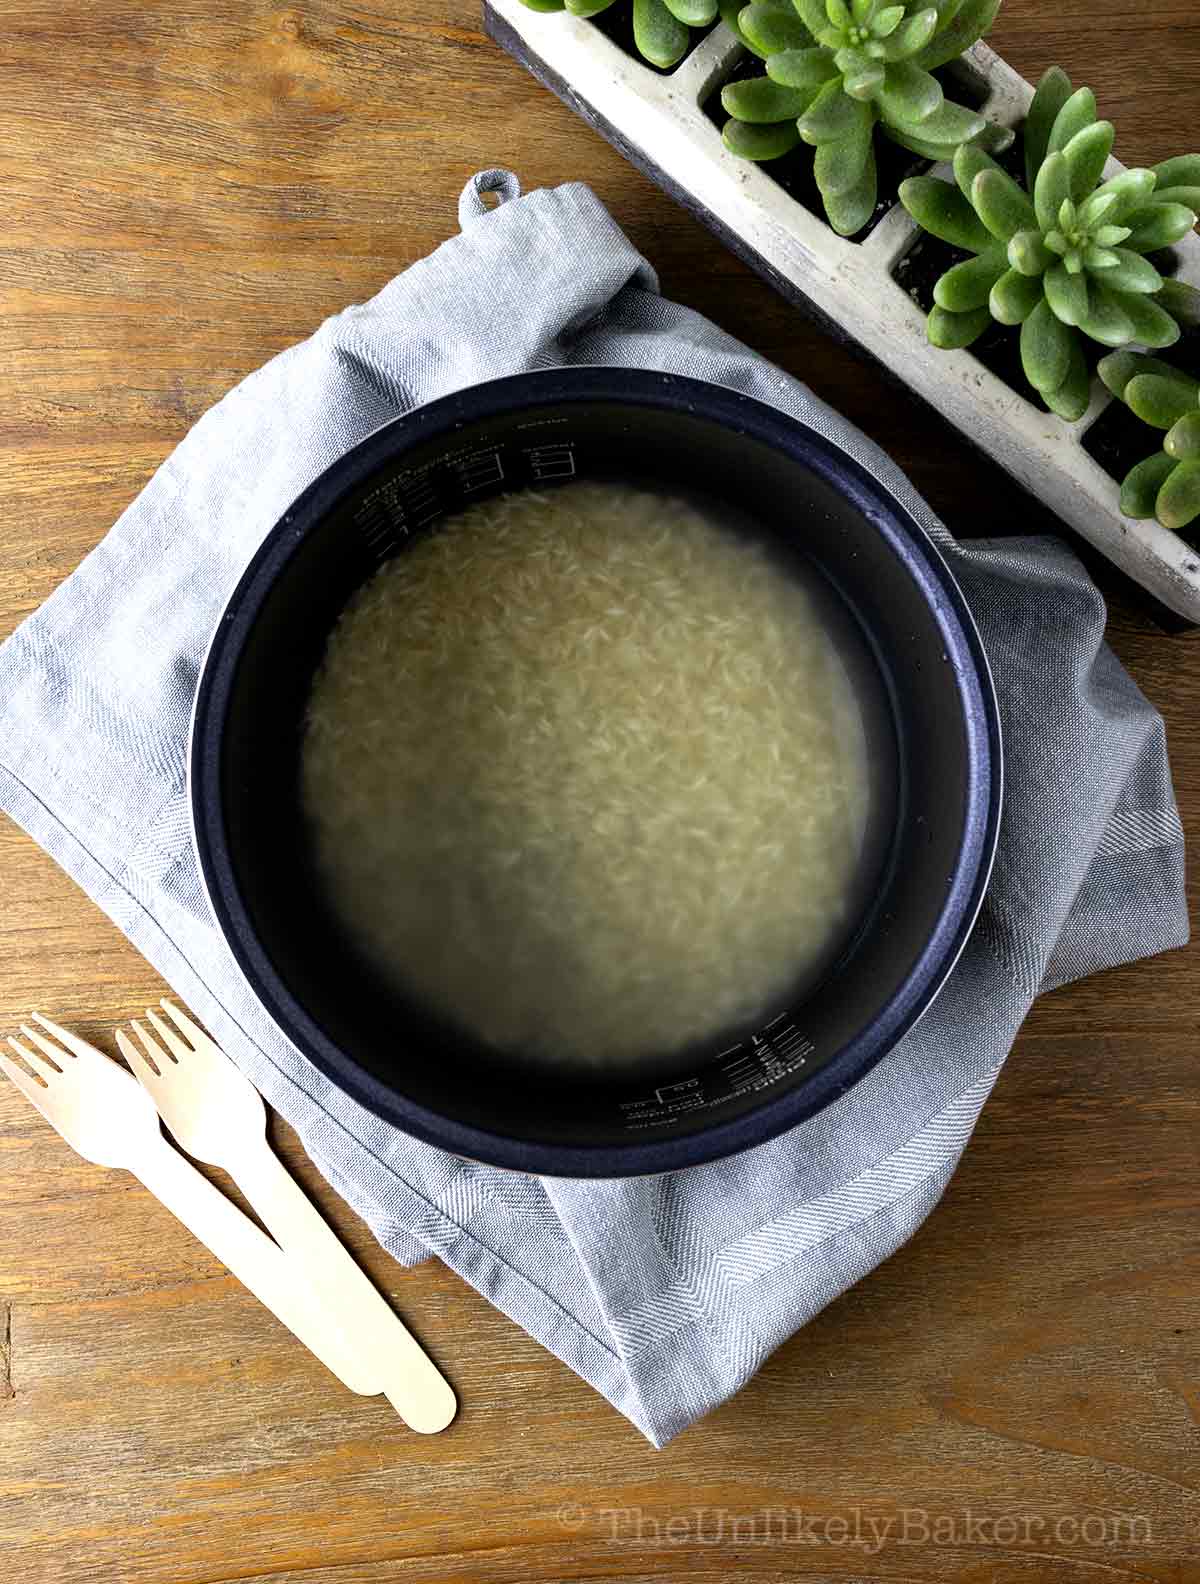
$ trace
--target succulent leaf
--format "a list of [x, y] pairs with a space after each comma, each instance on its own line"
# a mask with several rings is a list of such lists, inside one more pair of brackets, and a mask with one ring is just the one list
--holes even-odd
[[985, 170], [1000, 172], [1003, 168], [976, 142], [961, 145], [956, 152], [953, 163], [954, 176], [960, 190], [969, 202], [972, 195], [973, 182], [978, 174]]
[[1017, 325], [1023, 323], [1043, 299], [1042, 283], [1035, 277], [1024, 275], [1011, 267], [997, 280], [990, 293], [988, 304], [992, 318], [1005, 325]]
[[[765, 58], [766, 52], [758, 48], [753, 41], [742, 29], [739, 19], [742, 12], [748, 9], [743, 0], [718, 0], [718, 8], [722, 21], [734, 36], [753, 53], [761, 58]], [[772, 10], [776, 9], [777, 0], [763, 0]], [[786, 9], [796, 15], [789, 0]]]
[[[910, 131], [888, 125], [882, 128], [891, 141], [934, 163], [952, 164], [958, 147], [953, 144], [935, 143]], [[1011, 145], [1014, 136], [1011, 130], [985, 122], [983, 130], [973, 142], [985, 151], [1001, 151]]]
[[682, 23], [691, 27], [706, 27], [715, 20], [718, 10], [717, 0], [664, 0], [668, 10]]
[[1188, 329], [1200, 327], [1200, 290], [1190, 284], [1174, 279], [1166, 279], [1154, 301], [1162, 308], [1181, 326]]
[[1055, 315], [1066, 325], [1078, 326], [1087, 315], [1089, 308], [1088, 277], [1081, 272], [1072, 275], [1060, 261], [1047, 269], [1042, 279], [1042, 286], [1046, 300]]
[[1063, 150], [1075, 135], [1096, 120], [1096, 103], [1093, 91], [1087, 87], [1081, 87], [1067, 99], [1055, 118], [1050, 130], [1047, 147], [1047, 155]]
[[813, 90], [785, 86], [764, 76], [728, 84], [722, 89], [721, 100], [723, 107], [735, 118], [746, 123], [763, 124], [794, 120], [806, 112], [813, 98]]
[[1119, 503], [1121, 512], [1128, 517], [1136, 519], [1149, 519], [1155, 517], [1159, 493], [1177, 466], [1174, 460], [1162, 452], [1157, 452], [1130, 470], [1122, 484]]
[[1064, 155], [1060, 152], [1049, 155], [1043, 163], [1036, 177], [1033, 195], [1037, 221], [1043, 232], [1049, 234], [1059, 227], [1064, 205], [1070, 201], [1070, 169]]
[[757, 162], [768, 161], [785, 156], [801, 142], [800, 135], [795, 120], [788, 120], [770, 124], [754, 124], [731, 118], [724, 126], [722, 135], [725, 146], [736, 156]]
[[1196, 213], [1200, 213], [1200, 185], [1186, 185], [1164, 186], [1160, 185], [1155, 188], [1154, 196], [1158, 201], [1181, 204]]
[[1044, 298], [1025, 319], [1021, 327], [1020, 348], [1022, 365], [1027, 378], [1038, 392], [1054, 391], [1064, 383], [1070, 367], [1073, 331], [1058, 318]]
[[799, 129], [801, 137], [807, 142], [814, 145], [835, 141], [843, 136], [856, 139], [860, 136], [863, 122], [873, 118], [873, 107], [846, 96], [839, 80], [832, 80], [822, 87], [800, 120]]
[[983, 254], [954, 265], [939, 278], [934, 289], [935, 304], [950, 313], [964, 314], [986, 307], [993, 287], [1008, 270], [1002, 253], [998, 250]]
[[1015, 233], [1008, 245], [1008, 259], [1013, 268], [1026, 275], [1039, 277], [1055, 265], [1055, 256], [1047, 246], [1042, 234], [1036, 228]]
[[951, 7], [944, 4], [939, 6], [940, 25], [933, 37], [916, 58], [916, 63], [926, 70], [932, 71], [956, 59], [970, 48], [989, 31], [999, 10], [1001, 0], [966, 0], [963, 4]]
[[[874, 117], [869, 114], [860, 118], [860, 128], [857, 134], [849, 134], [818, 146], [815, 157], [814, 172], [819, 188], [825, 198], [848, 199], [852, 190], [861, 186], [869, 160], [874, 171], [872, 130]], [[868, 219], [875, 206], [874, 179], [872, 174], [872, 193]], [[843, 215], [848, 205], [843, 203], [840, 208]], [[865, 189], [859, 200], [865, 203]]]
[[977, 253], [988, 250], [993, 238], [970, 204], [957, 188], [944, 180], [930, 176], [911, 177], [900, 185], [899, 194], [903, 206], [925, 231], [954, 247]]
[[[1104, 384], [1115, 397], [1121, 399], [1129, 382], [1140, 373], [1152, 373], [1161, 375], [1169, 379], [1183, 379], [1188, 378], [1171, 364], [1143, 353], [1123, 350], [1106, 354], [1099, 362], [1097, 371]], [[1200, 382], [1193, 381], [1194, 393], [1200, 404]]]
[[1137, 223], [1129, 232], [1129, 245], [1142, 253], [1151, 253], [1158, 247], [1168, 247], [1184, 238], [1194, 228], [1196, 211], [1180, 203], [1160, 203], [1156, 202], [1137, 212]]
[[883, 71], [883, 67], [876, 58], [863, 49], [840, 47], [834, 51], [834, 64], [844, 78], [869, 70]]
[[944, 94], [941, 84], [930, 74], [909, 61], [901, 60], [889, 65], [877, 96], [884, 119], [917, 129], [929, 117], [942, 107]]
[[690, 29], [669, 10], [664, 0], [633, 0], [633, 27], [635, 43], [641, 55], [653, 64], [665, 69], [676, 64], [687, 51], [690, 41]]
[[1155, 506], [1155, 515], [1164, 526], [1176, 530], [1188, 526], [1200, 513], [1200, 461], [1189, 460], [1176, 463], [1159, 490]]
[[[869, 33], [876, 39], [883, 39], [892, 35], [903, 20], [905, 9], [903, 3], [886, 6], [871, 17], [871, 8], [869, 4], [864, 4], [855, 11], [855, 22], [867, 23]], [[937, 14], [934, 9], [933, 22], [929, 32], [936, 26]]]
[[938, 13], [935, 7], [930, 6], [909, 16], [887, 33], [876, 35], [886, 40], [885, 59], [891, 61], [913, 60], [931, 40], [937, 28]]
[[814, 37], [818, 37], [829, 28], [829, 17], [823, 0], [794, 0], [795, 7], [805, 25]]
[[1157, 429], [1169, 430], [1186, 414], [1197, 410], [1196, 382], [1178, 373], [1172, 375], [1150, 372], [1139, 372], [1126, 382], [1121, 399], [1140, 420]]
[[[729, 0], [729, 4], [736, 12], [736, 30], [755, 52], [768, 59], [778, 51], [810, 49], [814, 42], [811, 35], [789, 0], [774, 0], [774, 4], [760, 0], [745, 6], [741, 0]], [[722, 13], [728, 23], [727, 9], [723, 2]]]
[[1115, 139], [1115, 129], [1110, 121], [1096, 121], [1077, 132], [1061, 150], [1069, 168], [1071, 197], [1077, 204], [1093, 192], [1101, 177]]
[[1094, 340], [1111, 347], [1125, 346], [1134, 339], [1133, 323], [1120, 298], [1102, 284], [1093, 276], [1089, 289], [1088, 312], [1079, 320], [1079, 328]]
[[1164, 449], [1167, 455], [1178, 461], [1200, 460], [1200, 408], [1194, 408], [1179, 418], [1168, 432], [1164, 441]]
[[1071, 348], [1067, 374], [1061, 384], [1054, 389], [1042, 392], [1043, 398], [1051, 411], [1066, 421], [1073, 422], [1083, 417], [1088, 408], [1090, 396], [1090, 381], [1087, 362], [1080, 337], [1075, 332], [1071, 332]]
[[[839, 235], [850, 236], [862, 228], [873, 215], [877, 200], [877, 178], [873, 143], [868, 142], [868, 157], [859, 180], [852, 186], [840, 192], [822, 192], [827, 217], [832, 228]], [[836, 150], [836, 144], [826, 144], [817, 149], [817, 159]]]
[[953, 22], [964, 4], [964, 0], [931, 0], [938, 11], [944, 25], [948, 25]]
[[932, 345], [944, 350], [953, 350], [967, 347], [979, 337], [991, 322], [990, 311], [985, 307], [964, 313], [953, 313], [936, 304], [927, 318], [927, 334]]
[[1124, 292], [1141, 293], [1152, 293], [1158, 291], [1163, 283], [1163, 278], [1152, 264], [1140, 254], [1128, 248], [1119, 247], [1111, 249], [1101, 249], [1114, 263], [1105, 269], [1105, 286]]
[[767, 71], [769, 79], [788, 87], [816, 90], [832, 80], [837, 74], [831, 53], [820, 46], [779, 51], [768, 58]]
[[867, 61], [855, 70], [843, 72], [843, 85], [845, 93], [853, 98], [864, 101], [873, 98], [882, 86], [885, 78], [885, 69], [879, 62]]
[[[1092, 243], [1082, 250], [1081, 257], [1088, 270], [1094, 272], [1106, 272], [1119, 264], [1119, 256], [1114, 250]], [[1109, 276], [1105, 273], [1106, 281], [1111, 280]]]
[[1155, 297], [1134, 293], [1121, 293], [1122, 305], [1133, 327], [1133, 339], [1148, 347], [1161, 350], [1173, 346], [1181, 337], [1180, 323], [1160, 304], [1161, 290]]
[[1157, 451], [1135, 467], [1131, 467], [1121, 486], [1121, 514], [1143, 520], [1153, 517], [1160, 491], [1175, 470], [1175, 463], [1162, 451]]
[[1036, 225], [1036, 217], [1033, 204], [1016, 183], [1002, 171], [985, 169], [979, 172], [972, 184], [970, 201], [991, 237], [1007, 244], [1016, 233]]
[[573, 15], [585, 18], [597, 15], [606, 10], [613, 4], [615, 0], [565, 0], [566, 9]]
[[952, 153], [960, 145], [978, 136], [987, 124], [984, 118], [975, 112], [944, 98], [939, 107], [919, 121], [906, 124], [903, 129], [913, 132], [929, 144], [947, 145]]
[[1186, 154], [1169, 158], [1153, 167], [1159, 190], [1173, 188], [1179, 186], [1200, 187], [1200, 154]]
[[1114, 197], [1115, 201], [1105, 212], [1103, 218], [1110, 223], [1121, 223], [1127, 221], [1133, 213], [1147, 203], [1156, 186], [1154, 172], [1146, 169], [1126, 169], [1097, 187], [1092, 199], [1099, 200]]
[[1047, 153], [1051, 129], [1060, 111], [1071, 95], [1072, 87], [1069, 77], [1060, 67], [1052, 66], [1044, 74], [1038, 85], [1028, 111], [1024, 129], [1024, 147], [1027, 190], [1032, 191], [1037, 173]]
[[1090, 228], [1099, 226], [1117, 204], [1117, 194], [1096, 191], [1080, 203], [1079, 212], [1079, 219]]

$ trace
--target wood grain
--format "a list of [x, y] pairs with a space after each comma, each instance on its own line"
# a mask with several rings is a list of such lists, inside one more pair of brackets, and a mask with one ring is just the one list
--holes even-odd
[[[402, 1580], [812, 1580], [1037, 1584], [1200, 1580], [1200, 1247], [1197, 952], [1193, 949], [1059, 991], [1036, 1005], [944, 1202], [908, 1246], [783, 1347], [739, 1397], [659, 1454], [586, 1386], [434, 1261], [410, 1273], [392, 1265], [279, 1129], [284, 1153], [457, 1386], [464, 1410], [452, 1431], [432, 1440], [407, 1434], [385, 1403], [350, 1397], [127, 1177], [78, 1162], [7, 1085], [0, 1095], [0, 1568], [29, 1584], [386, 1584]], [[437, 244], [453, 228], [456, 193], [474, 168], [509, 162], [527, 186], [587, 179], [660, 269], [664, 287], [807, 380], [889, 449], [951, 522], [970, 532], [1055, 529], [1008, 484], [807, 324], [484, 39], [471, 0], [322, 0], [286, 8], [253, 0], [91, 0], [87, 5], [0, 1], [0, 162], [0, 636], [10, 631], [76, 565], [203, 409], [252, 368]], [[1155, 160], [1189, 145], [1200, 108], [1200, 21], [1191, 0], [1132, 7], [1120, 0], [1007, 0], [993, 41], [1028, 76], [1056, 58], [1095, 87], [1126, 162]], [[99, 1041], [163, 988], [121, 936], [17, 829], [0, 827], [0, 1030], [38, 1005]], [[1166, 718], [1188, 836], [1200, 838], [1200, 742], [1194, 641], [1160, 636], [1112, 583], [1112, 642]]]

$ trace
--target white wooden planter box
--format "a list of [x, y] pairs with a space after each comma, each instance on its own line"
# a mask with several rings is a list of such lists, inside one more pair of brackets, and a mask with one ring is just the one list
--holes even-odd
[[[898, 202], [860, 244], [842, 238], [783, 189], [766, 171], [729, 153], [702, 107], [747, 54], [725, 25], [716, 26], [671, 73], [660, 74], [607, 38], [595, 24], [563, 12], [538, 14], [516, 0], [484, 0], [484, 22], [490, 35], [787, 296], [866, 349], [1061, 518], [1181, 618], [1200, 625], [1200, 552], [1157, 522], [1129, 520], [1118, 512], [1119, 484], [1082, 448], [1082, 437], [1112, 399], [1097, 379], [1087, 415], [1071, 424], [1041, 410], [984, 366], [969, 350], [942, 352], [927, 344], [924, 312], [893, 277], [893, 269], [921, 233]], [[1013, 127], [1024, 118], [1033, 88], [986, 45], [980, 42], [963, 58], [987, 95], [980, 109], [993, 120]], [[1179, 278], [1200, 286], [1200, 237], [1194, 231], [1178, 245]], [[1153, 451], [1157, 437], [1148, 430], [1145, 455]], [[1123, 167], [1111, 159], [1109, 175]]]

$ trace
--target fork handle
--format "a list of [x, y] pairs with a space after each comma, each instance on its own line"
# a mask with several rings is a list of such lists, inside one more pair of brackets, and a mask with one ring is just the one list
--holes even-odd
[[134, 1175], [195, 1237], [339, 1379], [344, 1379], [346, 1344], [334, 1330], [311, 1288], [281, 1251], [264, 1233], [161, 1136], [128, 1164]]
[[271, 1148], [264, 1135], [261, 1146], [226, 1163], [231, 1174], [282, 1249], [304, 1270], [333, 1325], [355, 1342], [353, 1371], [346, 1380], [353, 1390], [366, 1395], [385, 1394], [406, 1424], [415, 1430], [431, 1434], [447, 1427], [458, 1409], [454, 1392], [427, 1354], [397, 1316]]

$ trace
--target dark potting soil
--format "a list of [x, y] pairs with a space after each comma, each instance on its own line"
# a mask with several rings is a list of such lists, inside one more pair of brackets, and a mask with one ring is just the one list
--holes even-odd
[[[847, 239], [857, 244], [866, 239], [898, 201], [898, 188], [904, 180], [930, 169], [930, 162], [899, 146], [878, 130], [875, 136], [878, 194], [876, 206], [867, 224]], [[813, 172], [815, 150], [802, 143], [780, 159], [761, 162], [758, 167], [819, 220], [826, 221], [823, 205]], [[975, 72], [959, 63], [934, 72], [948, 96], [972, 107], [979, 107], [986, 94], [986, 86]], [[763, 61], [748, 53], [728, 76], [716, 86], [702, 105], [706, 117], [721, 130], [729, 117], [720, 100], [723, 86], [763, 75]]]

